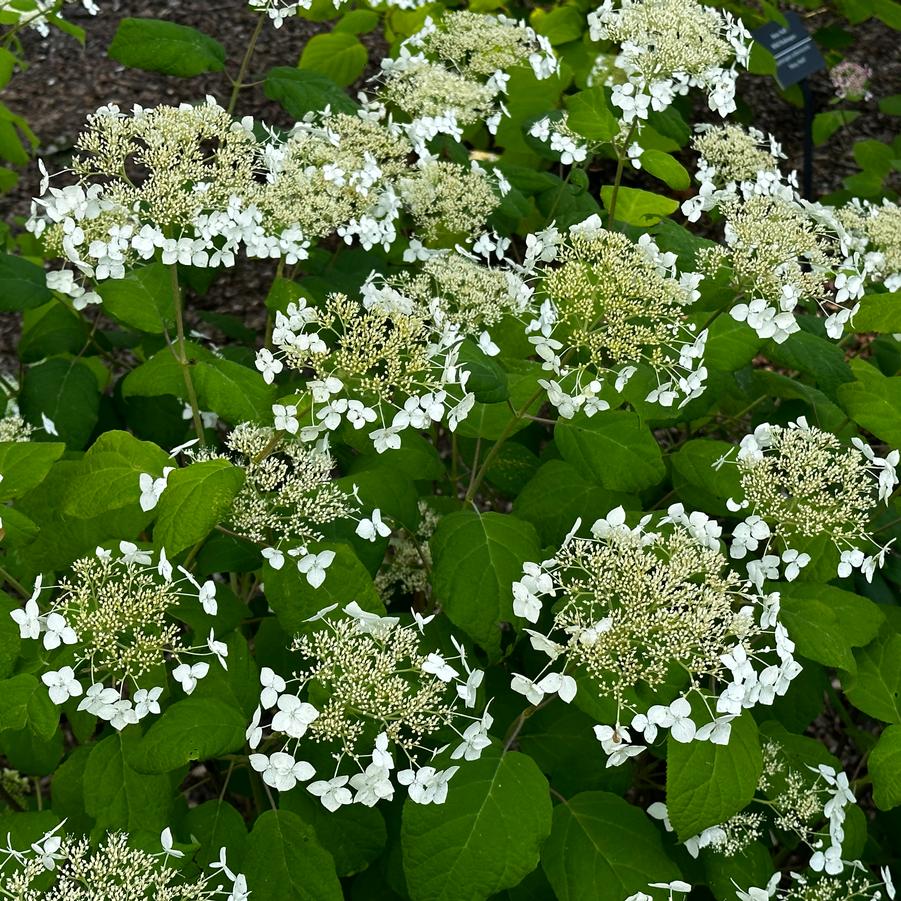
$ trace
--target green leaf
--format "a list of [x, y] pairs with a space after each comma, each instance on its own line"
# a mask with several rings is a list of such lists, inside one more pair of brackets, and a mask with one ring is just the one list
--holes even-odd
[[883, 177], [890, 171], [894, 157], [894, 153], [892, 147], [881, 141], [868, 139], [855, 142], [853, 149], [853, 155], [855, 160], [862, 169], [874, 172]]
[[18, 625], [12, 619], [10, 615], [13, 610], [19, 608], [20, 603], [0, 591], [0, 679], [5, 679], [13, 673], [20, 651], [22, 644]]
[[78, 833], [89, 834], [93, 825], [93, 819], [89, 817], [85, 809], [84, 788], [84, 771], [92, 749], [91, 745], [80, 745], [74, 749], [53, 774], [51, 785], [51, 793], [53, 810], [67, 821], [67, 831]]
[[316, 35], [309, 39], [304, 48], [298, 65], [301, 70], [311, 70], [326, 76], [339, 85], [344, 86], [350, 85], [362, 75], [368, 59], [368, 53], [364, 45], [352, 34], [343, 31]]
[[513, 511], [516, 516], [531, 523], [535, 528], [543, 545], [559, 545], [579, 517], [589, 524], [600, 516], [621, 505], [628, 508], [638, 507], [638, 500], [631, 495], [602, 488], [584, 478], [576, 468], [562, 460], [552, 459], [543, 464], [522, 490], [514, 502]]
[[159, 477], [166, 466], [175, 464], [161, 448], [151, 442], [141, 441], [125, 431], [112, 430], [102, 434], [87, 452], [78, 467], [78, 474], [70, 483], [62, 504], [63, 513], [80, 518], [91, 518], [105, 512], [139, 504], [140, 495], [139, 479], [143, 472]]
[[901, 804], [901, 725], [891, 725], [885, 729], [869, 756], [868, 766], [873, 782], [873, 797], [877, 807], [882, 810], [889, 810]]
[[531, 24], [537, 33], [546, 37], [550, 42], [554, 46], [580, 39], [584, 30], [584, 18], [582, 12], [575, 6], [559, 6], [548, 11], [538, 9], [534, 10], [531, 16]]
[[538, 412], [543, 402], [542, 397], [543, 391], [536, 392], [537, 380], [540, 376], [540, 367], [526, 363], [524, 370], [515, 369], [508, 365], [507, 378], [508, 400], [497, 403], [475, 403], [470, 413], [457, 429], [457, 436], [496, 440], [502, 433], [514, 434], [528, 426], [529, 422], [524, 416], [513, 425], [512, 432], [508, 432], [511, 420], [515, 418], [510, 405], [517, 410], [522, 409], [527, 401], [531, 401], [526, 412], [533, 415]]
[[460, 345], [460, 363], [470, 374], [466, 390], [473, 393], [478, 402], [487, 404], [504, 402], [508, 396], [507, 385], [507, 374], [496, 360], [485, 355], [472, 340], [468, 339]]
[[735, 320], [730, 316], [719, 316], [709, 327], [704, 359], [707, 366], [727, 372], [737, 371], [752, 361], [764, 343], [746, 324]]
[[153, 774], [168, 773], [196, 760], [203, 760], [239, 750], [244, 746], [246, 722], [244, 714], [233, 706], [212, 698], [189, 698], [173, 703], [155, 722], [132, 750], [128, 761], [137, 772]]
[[24, 378], [20, 398], [20, 406], [23, 416], [33, 424], [41, 425], [43, 413], [53, 422], [61, 438], [73, 449], [83, 448], [87, 443], [99, 418], [100, 394], [97, 379], [89, 366], [77, 359], [54, 358], [29, 367]]
[[269, 810], [258, 817], [248, 840], [243, 870], [256, 901], [342, 901], [343, 895], [332, 857], [318, 843], [313, 828], [293, 813], [283, 810]]
[[39, 307], [53, 299], [53, 295], [46, 285], [44, 270], [28, 260], [0, 252], [0, 312], [18, 312]]
[[84, 770], [85, 806], [88, 814], [95, 818], [98, 830], [122, 830], [130, 832], [158, 832], [168, 825], [172, 786], [167, 775], [144, 775], [133, 769], [128, 760], [128, 753], [140, 739], [134, 730], [126, 730], [103, 740], [93, 748]]
[[738, 469], [734, 463], [728, 461], [718, 468], [714, 468], [717, 461], [727, 454], [734, 455], [735, 446], [728, 442], [705, 439], [692, 439], [684, 444], [670, 458], [673, 486], [682, 501], [696, 509], [703, 510], [711, 515], [731, 515], [726, 506], [726, 499], [741, 496], [741, 487]]
[[858, 709], [871, 716], [889, 723], [901, 724], [901, 635], [891, 632], [879, 636], [869, 644], [854, 651], [856, 670], [845, 682], [844, 687], [847, 698]]
[[649, 882], [662, 882], [680, 878], [679, 870], [664, 852], [658, 830], [641, 810], [615, 795], [604, 792], [584, 792], [554, 807], [552, 832], [541, 853], [541, 863], [558, 901], [581, 901], [588, 898], [625, 898], [637, 892], [647, 892]]
[[853, 361], [852, 368], [857, 380], [841, 385], [837, 392], [838, 401], [855, 422], [881, 440], [895, 447], [901, 447], [901, 376], [886, 377], [871, 365], [858, 361]]
[[25, 363], [33, 363], [54, 355], [68, 353], [79, 354], [85, 346], [88, 333], [87, 321], [64, 303], [55, 300], [36, 309], [24, 311], [22, 336], [18, 349], [20, 360]]
[[[186, 350], [191, 366], [191, 373], [201, 409], [213, 411], [230, 423], [270, 418], [276, 390], [273, 386], [267, 386], [256, 371], [233, 361], [215, 357], [209, 350], [191, 342], [186, 342]], [[149, 360], [131, 371], [123, 382], [123, 395], [127, 397], [136, 395], [150, 397], [169, 395], [184, 399], [186, 392], [182, 368], [168, 347], [164, 347]]]
[[865, 296], [861, 299], [860, 308], [853, 318], [853, 326], [856, 331], [874, 331], [890, 333], [901, 332], [901, 291], [892, 293], [870, 294]]
[[601, 87], [596, 87], [565, 97], [568, 112], [567, 125], [586, 139], [596, 142], [609, 142], [618, 134], [619, 120], [613, 112], [607, 92]]
[[877, 605], [868, 599], [829, 585], [796, 582], [780, 585], [781, 608], [780, 617], [796, 646], [800, 655], [819, 663], [853, 672], [856, 664], [851, 648], [865, 646], [876, 636], [885, 618]]
[[[677, 210], [679, 206], [679, 201], [658, 194], [639, 189], [619, 186], [614, 214], [616, 220], [630, 225], [643, 226], [654, 225]], [[613, 197], [613, 185], [604, 185], [601, 190], [601, 195], [604, 206], [609, 211]]]
[[538, 865], [540, 846], [551, 831], [551, 805], [546, 779], [533, 761], [523, 753], [504, 753], [494, 750], [485, 752], [479, 761], [465, 763], [450, 781], [447, 799], [442, 805], [418, 805], [408, 799], [404, 805], [401, 840], [407, 886], [412, 901], [480, 901], [502, 890], [516, 885]]
[[158, 506], [158, 517], [153, 536], [156, 548], [165, 548], [171, 558], [203, 539], [226, 517], [233, 501], [244, 482], [244, 471], [225, 460], [212, 460], [192, 464], [171, 474]]
[[523, 562], [540, 560], [540, 550], [536, 533], [532, 525], [507, 514], [462, 511], [445, 517], [440, 521], [430, 543], [433, 560], [432, 583], [436, 598], [452, 622], [463, 630], [495, 659], [499, 656], [501, 647], [500, 622], [513, 622], [511, 583], [521, 577]]
[[728, 856], [721, 854], [710, 853], [703, 855], [704, 873], [709, 887], [715, 898], [730, 898], [737, 897], [736, 886], [746, 889], [753, 886], [758, 887], [766, 886], [773, 871], [773, 862], [768, 848], [759, 841], [754, 841], [738, 853]]
[[333, 856], [337, 875], [343, 878], [362, 871], [380, 855], [387, 843], [387, 833], [384, 819], [378, 808], [371, 808], [356, 804], [342, 807], [334, 812], [327, 811], [317, 798], [304, 791], [299, 790], [286, 793], [279, 797], [280, 809], [294, 812], [306, 823], [313, 826], [318, 840], [322, 847]]
[[691, 178], [685, 167], [670, 155], [658, 150], [649, 149], [642, 152], [640, 160], [642, 170], [662, 181], [674, 190], [685, 191], [691, 186]]
[[826, 143], [832, 135], [836, 133], [839, 129], [853, 122], [860, 115], [860, 111], [846, 110], [829, 110], [816, 114], [813, 121], [813, 138], [815, 145], [819, 146]]
[[362, 34], [372, 32], [379, 25], [379, 14], [373, 10], [363, 9], [354, 9], [344, 14], [335, 25], [333, 31], [346, 32], [353, 34]]
[[0, 682], [0, 732], [17, 731], [29, 726], [36, 736], [44, 740], [49, 739], [56, 731], [59, 721], [59, 710], [49, 697], [46, 686], [32, 675], [24, 673]]
[[197, 362], [193, 370], [193, 379], [201, 409], [215, 411], [221, 418], [232, 424], [237, 424], [245, 421], [271, 418], [271, 407], [275, 397], [275, 388], [265, 384], [256, 371], [233, 361], [222, 359]]
[[130, 271], [124, 279], [109, 279], [101, 283], [97, 290], [103, 300], [104, 310], [123, 324], [151, 334], [163, 334], [168, 326], [174, 321], [174, 305], [170, 267], [160, 263], [153, 263]]
[[837, 390], [842, 384], [852, 382], [853, 376], [851, 369], [845, 361], [843, 350], [833, 341], [800, 330], [781, 345], [771, 340], [767, 346], [766, 353], [770, 360], [778, 365], [810, 374], [816, 379], [819, 388], [828, 396], [834, 398]]
[[753, 797], [762, 768], [762, 757], [757, 727], [751, 715], [747, 711], [732, 722], [731, 736], [728, 745], [718, 745], [708, 742], [679, 743], [670, 735], [667, 740], [666, 800], [670, 820], [680, 840], [684, 841], [711, 826], [722, 824], [749, 803]]
[[570, 420], [559, 419], [554, 430], [554, 438], [563, 458], [573, 465], [582, 475], [605, 488], [628, 492], [640, 491], [658, 484], [666, 474], [660, 449], [652, 433], [636, 414], [624, 411], [605, 411], [590, 418], [581, 413]]
[[269, 70], [263, 86], [265, 94], [268, 98], [277, 102], [298, 121], [309, 112], [322, 110], [329, 105], [334, 112], [353, 113], [357, 106], [340, 86], [334, 80], [318, 72], [287, 67], [276, 67]]
[[186, 823], [189, 834], [197, 839], [201, 846], [195, 859], [199, 865], [206, 866], [219, 859], [219, 848], [227, 848], [229, 866], [240, 873], [246, 849], [247, 833], [243, 818], [236, 808], [227, 802], [218, 799], [208, 801], [190, 809], [187, 814]]
[[282, 570], [274, 570], [267, 561], [263, 569], [267, 600], [283, 628], [290, 633], [302, 631], [306, 620], [324, 607], [333, 604], [344, 606], [355, 600], [364, 610], [380, 613], [384, 612], [384, 605], [374, 586], [372, 578], [351, 547], [343, 543], [324, 542], [316, 544], [316, 552], [332, 550], [336, 556], [326, 571], [325, 581], [317, 588], [313, 588], [293, 564], [293, 558], [287, 558]]
[[147, 18], [126, 18], [121, 20], [115, 36], [107, 51], [109, 57], [129, 67], [180, 77], [191, 77], [207, 72], [218, 72], [224, 69], [226, 51], [222, 44], [197, 29], [163, 20]]
[[20, 496], [39, 485], [48, 474], [54, 462], [61, 456], [65, 449], [65, 445], [60, 443], [14, 442], [1, 442], [0, 447], [0, 471], [4, 479], [0, 482], [0, 501], [6, 501]]

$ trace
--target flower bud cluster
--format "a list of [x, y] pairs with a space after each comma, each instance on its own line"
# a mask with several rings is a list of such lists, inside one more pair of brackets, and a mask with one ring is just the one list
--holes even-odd
[[787, 874], [788, 886], [779, 887], [785, 878], [781, 872], [775, 872], [765, 887], [753, 887], [735, 892], [739, 901], [816, 901], [894, 901], [896, 893], [891, 874], [886, 866], [881, 869], [879, 879], [875, 879], [861, 861], [849, 861], [845, 872], [837, 877], [824, 873], [807, 874], [791, 871]]
[[542, 255], [547, 265], [536, 265], [536, 295], [543, 300], [538, 317], [528, 327], [530, 339], [552, 379], [541, 382], [562, 418], [571, 418], [579, 409], [589, 416], [610, 406], [599, 394], [609, 382], [619, 393], [641, 366], [651, 369], [658, 383], [644, 399], [668, 408], [678, 400], [680, 407], [703, 392], [707, 373], [703, 360], [707, 331], [697, 332], [688, 317], [688, 309], [699, 297], [700, 274], [676, 272], [676, 254], [661, 252], [648, 233], [633, 242], [624, 235], [603, 229], [596, 215], [571, 228], [565, 242], [559, 240]]
[[[267, 668], [262, 668], [260, 704], [246, 733], [251, 749], [278, 747], [276, 751], [252, 753], [249, 761], [267, 785], [288, 792], [300, 782], [309, 782], [307, 788], [330, 812], [353, 802], [371, 806], [394, 797], [395, 782], [407, 788], [412, 802], [424, 804], [445, 802], [449, 781], [460, 767], [455, 764], [438, 770], [434, 760], [453, 744], [450, 760], [476, 760], [490, 743], [487, 733], [493, 721], [487, 711], [479, 718], [463, 711], [473, 709], [484, 672], [469, 667], [463, 647], [452, 639], [457, 654], [447, 657], [423, 646], [423, 630], [433, 617], [416, 617], [416, 624], [402, 625], [399, 619], [366, 612], [353, 602], [336, 613], [337, 605], [323, 609], [309, 620], [312, 629], [296, 637], [292, 648], [301, 663], [288, 679]], [[311, 782], [318, 770], [299, 755], [324, 757], [313, 745], [326, 749], [334, 761], [333, 774]]]
[[839, 229], [843, 252], [863, 257], [865, 270], [873, 281], [882, 284], [886, 291], [896, 291], [901, 289], [901, 206], [885, 198], [881, 204], [855, 200], [835, 211], [835, 216], [841, 228]]
[[414, 534], [404, 529], [391, 535], [386, 558], [374, 580], [375, 585], [384, 602], [388, 604], [395, 593], [410, 596], [428, 597], [431, 589], [429, 575], [432, 565], [432, 559], [429, 542], [442, 516], [421, 498], [418, 503], [420, 521]]
[[120, 832], [108, 833], [96, 845], [86, 838], [60, 834], [65, 822], [45, 833], [25, 851], [14, 848], [8, 835], [6, 846], [0, 845], [0, 898], [22, 901], [88, 901], [95, 898], [107, 901], [132, 901], [145, 898], [162, 901], [247, 901], [250, 894], [245, 876], [229, 869], [225, 848], [221, 849], [219, 858], [208, 867], [213, 871], [210, 875], [185, 876], [182, 870], [169, 865], [169, 858], [180, 859], [185, 853], [174, 848], [171, 831], [167, 828], [161, 835], [162, 852], [151, 853], [129, 845], [129, 835]]
[[[473, 162], [468, 166], [436, 159], [426, 143], [440, 133], [462, 138], [461, 127], [491, 118], [496, 126], [501, 108], [495, 101], [509, 77], [504, 68], [530, 61], [547, 78], [558, 65], [545, 40], [523, 24], [501, 17], [455, 12], [437, 25], [431, 21], [405, 44], [398, 60], [384, 60], [384, 79], [374, 100], [362, 95], [356, 112], [312, 111], [285, 136], [246, 116], [238, 122], [210, 96], [200, 105], [135, 107], [129, 115], [112, 103], [89, 116], [70, 169], [51, 176], [41, 162], [41, 196], [34, 199], [27, 229], [43, 240], [48, 255], [64, 259], [65, 268], [47, 273], [47, 286], [71, 297], [77, 310], [102, 301], [95, 284], [124, 277], [130, 268], [152, 260], [201, 268], [232, 267], [241, 251], [251, 258], [279, 258], [291, 265], [307, 258], [312, 242], [334, 234], [367, 250], [379, 245], [388, 250], [398, 237], [398, 224], [404, 210], [428, 240], [465, 241], [479, 232], [510, 186], [502, 176], [489, 173]], [[289, 11], [283, 4], [258, 5], [280, 23]], [[386, 102], [414, 121], [400, 124], [388, 112]], [[76, 183], [57, 186], [57, 175], [73, 174]]]
[[519, 66], [530, 65], [537, 79], [545, 79], [557, 73], [559, 64], [547, 39], [523, 23], [501, 15], [491, 16], [456, 10], [436, 21], [428, 17], [421, 30], [403, 42], [396, 58], [382, 60], [380, 77], [382, 84], [380, 94], [384, 101], [411, 119], [406, 131], [419, 150], [426, 142], [440, 133], [459, 139], [465, 127], [484, 121], [493, 134], [506, 112], [503, 99], [510, 76], [507, 70]]
[[[730, 556], [739, 560], [749, 558], [748, 573], [759, 589], [765, 581], [783, 578], [792, 582], [811, 558], [796, 546], [817, 538], [827, 538], [841, 555], [836, 575], [846, 577], [858, 568], [870, 582], [877, 568], [882, 566], [891, 543], [879, 545], [871, 524], [880, 503], [888, 503], [898, 481], [899, 450], [894, 450], [882, 457], [860, 438], [852, 438], [850, 447], [833, 434], [809, 425], [804, 416], [786, 426], [763, 423], [742, 439], [735, 460], [740, 475], [741, 495], [727, 502], [733, 512], [748, 511], [747, 517], [733, 529]], [[716, 465], [728, 462], [724, 456]]]
[[451, 431], [467, 416], [475, 397], [465, 390], [470, 372], [457, 365], [462, 334], [442, 316], [417, 310], [414, 302], [396, 292], [381, 292], [368, 295], [368, 304], [361, 305], [342, 294], [331, 294], [321, 308], [308, 307], [303, 299], [289, 305], [286, 313], [277, 313], [272, 338], [274, 351], [259, 350], [255, 364], [268, 384], [286, 367], [313, 374], [307, 385], [311, 395], [306, 422], [299, 424], [299, 435], [302, 441], [313, 441], [345, 423], [357, 430], [376, 426], [369, 434], [378, 453], [401, 446], [401, 433], [408, 428], [422, 429], [445, 419]]
[[[550, 619], [541, 631], [527, 629], [532, 646], [550, 660], [535, 678], [515, 674], [511, 687], [535, 705], [554, 693], [569, 703], [580, 689], [595, 697], [612, 699], [616, 706], [616, 724], [595, 726], [595, 733], [608, 757], [608, 766], [615, 766], [642, 752], [643, 746], [632, 744], [631, 729], [653, 744], [660, 730], [668, 730], [676, 741], [728, 744], [732, 720], [750, 707], [773, 704], [802, 669], [793, 657], [794, 646], [779, 619], [779, 594], [762, 595], [730, 568], [720, 548], [721, 526], [701, 512], [688, 513], [677, 503], [663, 515], [647, 515], [631, 528], [621, 506], [593, 524], [590, 538], [576, 537], [579, 521], [555, 556], [540, 563], [525, 563], [523, 579], [513, 584], [513, 613], [533, 624]], [[640, 699], [647, 690], [676, 694], [672, 702], [649, 705]], [[674, 672], [685, 673], [681, 688], [668, 684]], [[627, 712], [630, 716], [628, 728], [621, 722]]]
[[[122, 540], [117, 554], [99, 547], [94, 557], [79, 558], [72, 566], [72, 576], [53, 586], [45, 586], [39, 575], [33, 593], [24, 606], [9, 614], [19, 627], [21, 638], [38, 641], [63, 665], [40, 676], [53, 702], [61, 706], [72, 698], [81, 698], [78, 706], [120, 730], [160, 711], [159, 699], [165, 687], [158, 684], [161, 669], [167, 669], [188, 695], [209, 671], [209, 662], [194, 658], [213, 657], [226, 669], [227, 646], [216, 639], [212, 627], [204, 646], [187, 645], [184, 626], [175, 616], [175, 609], [186, 602], [200, 605], [209, 617], [217, 615], [216, 587], [212, 579], [200, 585], [187, 570], [179, 567], [180, 577], [174, 578], [173, 568], [161, 549], [155, 566], [150, 552]], [[55, 591], [55, 598], [44, 598]]]
[[317, 552], [310, 546], [325, 540], [321, 528], [341, 520], [358, 520], [359, 504], [354, 496], [332, 480], [335, 464], [326, 446], [304, 443], [290, 435], [299, 428], [299, 421], [283, 406], [276, 405], [276, 427], [282, 431], [249, 423], [240, 424], [228, 435], [225, 441], [229, 454], [204, 449], [191, 454], [194, 460], [227, 459], [244, 471], [244, 482], [224, 520], [227, 527], [245, 539], [264, 546], [263, 554], [273, 568], [280, 569], [284, 564], [286, 554], [295, 560], [299, 570], [313, 587], [321, 586], [327, 567], [334, 558], [334, 551]]
[[[744, 809], [722, 824], [709, 827], [684, 842], [686, 848], [694, 858], [703, 850], [729, 857], [741, 853], [773, 828], [783, 832], [791, 832], [813, 852], [808, 865], [812, 871], [835, 876], [846, 870], [842, 852], [847, 805], [856, 803], [846, 774], [826, 764], [800, 769], [791, 766], [786, 752], [779, 743], [771, 740], [762, 745], [763, 766], [756, 790], [764, 796], [753, 799], [751, 804], [761, 805], [762, 811]], [[658, 801], [648, 808], [648, 814], [662, 822], [667, 831], [672, 831], [666, 805]]]
[[725, 200], [720, 207], [725, 217], [725, 244], [703, 249], [698, 255], [699, 265], [707, 274], [714, 274], [725, 264], [730, 267], [732, 285], [742, 301], [731, 308], [730, 314], [736, 321], [745, 322], [760, 336], [781, 343], [800, 328], [795, 313], [799, 306], [810, 304], [826, 313], [825, 325], [828, 336], [838, 340], [857, 309], [864, 290], [866, 272], [861, 259], [842, 254], [839, 237], [829, 217], [821, 214], [825, 209], [777, 195], [754, 194], [745, 200]]
[[[412, 309], [425, 316], [433, 316], [437, 322], [451, 322], [466, 337], [477, 339], [482, 350], [490, 356], [499, 352], [491, 344], [488, 330], [510, 316], [519, 317], [532, 310], [533, 289], [511, 265], [502, 265], [509, 241], [492, 234], [482, 234], [473, 249], [484, 254], [482, 258], [458, 246], [453, 251], [420, 249], [421, 263], [415, 270], [387, 278], [371, 277], [363, 287], [364, 302], [367, 306], [388, 305], [390, 298], [401, 297], [413, 303]], [[496, 257], [497, 265], [492, 265], [491, 256]]]
[[717, 126], [704, 124], [697, 126], [691, 147], [700, 155], [695, 176], [700, 186], [698, 194], [682, 203], [682, 212], [690, 222], [698, 221], [702, 213], [739, 198], [744, 199], [757, 195], [774, 195], [790, 201], [797, 197], [797, 174], [793, 172], [784, 179], [778, 161], [785, 158], [781, 146], [772, 135], [767, 135], [753, 127], [745, 128], [732, 124]]
[[662, 111], [670, 105], [677, 95], [685, 95], [693, 86], [707, 92], [709, 108], [723, 116], [735, 111], [735, 86], [738, 66], [747, 66], [752, 38], [742, 23], [728, 12], [705, 6], [693, 0], [604, 0], [603, 4], [588, 16], [590, 36], [593, 41], [612, 41], [620, 46], [615, 66], [625, 74], [626, 81], [613, 84], [612, 103], [620, 109], [624, 120], [637, 125], [648, 118], [649, 110]]

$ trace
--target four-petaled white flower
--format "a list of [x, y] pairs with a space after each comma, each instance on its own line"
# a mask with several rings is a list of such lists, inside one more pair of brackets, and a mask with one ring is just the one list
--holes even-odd
[[171, 857], [178, 858], [184, 857], [184, 852], [174, 848], [172, 832], [170, 827], [166, 827], [162, 832], [160, 836], [160, 843], [164, 853], [165, 858]]
[[74, 644], [78, 641], [78, 637], [62, 615], [56, 612], [52, 612], [44, 619], [44, 629], [43, 644], [46, 650], [54, 650], [63, 644], [70, 645]]
[[273, 730], [284, 733], [293, 738], [301, 738], [305, 733], [309, 725], [318, 718], [319, 712], [313, 705], [302, 701], [296, 696], [284, 694], [278, 698], [277, 704], [278, 710], [271, 721]]
[[275, 706], [281, 693], [285, 691], [286, 687], [286, 681], [268, 666], [263, 666], [260, 672], [260, 681], [262, 688], [260, 696], [260, 704], [265, 709], [269, 709]]
[[425, 661], [422, 665], [422, 671], [429, 674], [434, 675], [443, 682], [450, 682], [458, 676], [459, 672], [447, 663], [441, 655], [436, 653], [429, 653]]
[[263, 754], [256, 753], [249, 756], [249, 761], [253, 769], [261, 774], [263, 781], [268, 785], [280, 791], [291, 791], [299, 781], [307, 781], [315, 775], [315, 770], [307, 761], [297, 761], [287, 752], [279, 751], [268, 756]]
[[277, 431], [285, 431], [291, 434], [296, 434], [299, 429], [299, 422], [297, 418], [297, 409], [296, 405], [286, 405], [276, 404], [272, 406], [272, 410], [274, 417], [274, 425]]
[[155, 478], [149, 473], [141, 473], [139, 477], [139, 487], [141, 492], [139, 501], [142, 511], [149, 512], [155, 508], [167, 486], [168, 475], [175, 469], [171, 467], [164, 467], [162, 477]]

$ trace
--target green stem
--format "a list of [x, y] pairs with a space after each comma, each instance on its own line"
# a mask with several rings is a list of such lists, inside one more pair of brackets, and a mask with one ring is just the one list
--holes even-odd
[[204, 438], [204, 431], [197, 397], [191, 373], [191, 365], [187, 357], [185, 335], [182, 297], [178, 279], [177, 265], [173, 263], [170, 268], [171, 276], [171, 286], [176, 320], [177, 338], [176, 345], [170, 344], [170, 348], [181, 368], [193, 420], [195, 430], [198, 440], [203, 444]]
[[624, 168], [625, 161], [628, 155], [628, 147], [629, 147], [637, 125], [633, 123], [624, 141], [622, 149], [617, 151], [617, 167], [615, 175], [608, 213], [608, 226], [612, 228], [615, 227], [615, 213], [618, 196]]
[[267, 17], [265, 11], [259, 14], [257, 22], [241, 63], [237, 77], [233, 83], [232, 91], [227, 109], [229, 115], [233, 114], [240, 91], [244, 85], [244, 80], [259, 37], [261, 33]]
[[536, 390], [525, 402], [509, 421], [497, 439], [472, 479], [463, 501], [463, 507], [472, 502], [490, 466], [506, 441], [512, 434], [518, 424], [524, 417], [532, 405], [542, 394], [544, 390], [540, 385]]
[[31, 593], [25, 587], [2, 567], [0, 567], [0, 578], [11, 586], [24, 598], [31, 598]]
[[504, 742], [504, 752], [508, 751], [512, 746], [518, 737], [527, 720], [550, 703], [554, 696], [544, 698], [538, 705], [526, 707], [512, 724], [505, 737]]

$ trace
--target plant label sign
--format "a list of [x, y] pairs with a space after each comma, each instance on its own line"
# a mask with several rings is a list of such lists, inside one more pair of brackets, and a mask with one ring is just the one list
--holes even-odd
[[772, 22], [753, 30], [753, 37], [773, 54], [777, 67], [776, 78], [781, 88], [787, 88], [817, 72], [826, 68], [825, 61], [806, 29], [799, 15], [794, 12], [785, 13], [786, 25]]

